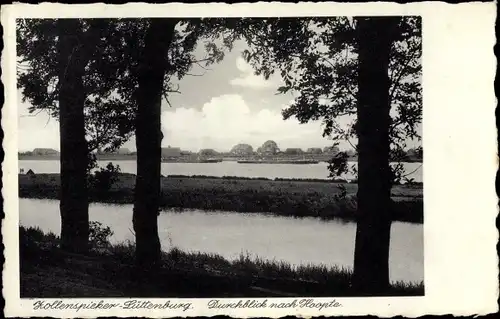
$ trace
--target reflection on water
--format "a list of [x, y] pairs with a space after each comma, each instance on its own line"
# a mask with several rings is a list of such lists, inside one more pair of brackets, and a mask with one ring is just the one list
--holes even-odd
[[[234, 162], [225, 161], [220, 163], [161, 163], [161, 170], [163, 175], [197, 175], [220, 176], [256, 177], [279, 178], [306, 178], [327, 179], [329, 174], [326, 163], [313, 164], [309, 165], [279, 164], [241, 164]], [[26, 170], [31, 169], [36, 173], [58, 173], [60, 169], [58, 160], [19, 160], [19, 168]], [[422, 182], [422, 172], [421, 163], [404, 163], [405, 171], [409, 174], [407, 178], [414, 178], [415, 182]], [[136, 161], [115, 161], [114, 163], [120, 166], [122, 172], [136, 174]], [[103, 167], [110, 161], [100, 161], [99, 165]], [[343, 176], [344, 178], [351, 179], [355, 176], [348, 174]]]
[[[242, 253], [269, 259], [284, 260], [294, 264], [320, 264], [352, 267], [353, 263], [355, 232], [355, 224], [336, 221], [324, 221], [312, 218], [301, 219], [258, 214], [249, 214], [226, 212], [207, 212], [199, 210], [188, 210], [181, 213], [170, 211], [159, 214], [159, 234], [163, 249], [168, 250], [173, 245], [184, 251], [195, 251], [217, 253], [229, 259], [237, 258]], [[423, 225], [396, 222], [392, 225], [390, 259], [390, 275], [392, 281], [423, 281]], [[46, 231], [60, 233], [59, 201], [50, 200], [20, 199], [20, 224], [24, 226], [37, 226]], [[90, 204], [90, 220], [95, 220], [111, 227], [114, 233], [112, 242], [120, 242], [134, 239], [132, 231], [132, 205], [120, 205]]]

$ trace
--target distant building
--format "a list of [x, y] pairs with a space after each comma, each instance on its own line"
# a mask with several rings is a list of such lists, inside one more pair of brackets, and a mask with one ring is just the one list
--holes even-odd
[[165, 147], [161, 149], [161, 155], [163, 158], [180, 157], [181, 155], [181, 149], [177, 147]]
[[35, 176], [35, 174], [33, 170], [31, 169], [29, 169], [26, 173], [26, 175], [31, 176]]
[[322, 154], [323, 152], [321, 148], [313, 147], [314, 148], [309, 148], [307, 149], [307, 153], [312, 154]]
[[118, 154], [125, 155], [129, 155], [131, 153], [129, 149], [127, 148], [121, 148], [117, 150], [116, 153]]
[[287, 148], [284, 152], [284, 154], [289, 155], [300, 155], [304, 153], [302, 149], [298, 148]]
[[33, 155], [38, 156], [58, 156], [59, 154], [59, 152], [53, 149], [49, 148], [35, 148], [32, 153]]

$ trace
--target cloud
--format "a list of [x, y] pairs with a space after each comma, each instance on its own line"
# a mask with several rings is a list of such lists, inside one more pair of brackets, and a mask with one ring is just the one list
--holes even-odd
[[230, 80], [230, 85], [256, 89], [269, 89], [273, 88], [275, 89], [279, 86], [279, 82], [277, 81], [276, 77], [272, 77], [267, 80], [262, 76], [255, 75], [252, 66], [245, 61], [241, 56], [236, 59], [236, 67], [242, 74], [238, 77]]
[[276, 141], [281, 148], [296, 147], [306, 148], [311, 147], [323, 147], [332, 143], [322, 136], [322, 128], [319, 122], [313, 122], [305, 124], [300, 124], [295, 119], [283, 120], [280, 110], [263, 109], [257, 112], [252, 112], [251, 108], [239, 94], [228, 94], [212, 98], [200, 110], [193, 108], [180, 108], [163, 111], [162, 116], [162, 128], [164, 135], [163, 145], [168, 145], [180, 147], [184, 149], [196, 151], [202, 148], [212, 148], [222, 151], [226, 151], [236, 144], [241, 143], [247, 143], [256, 148], [269, 139]]
[[[294, 119], [282, 120], [281, 109], [286, 105], [274, 105], [264, 103], [264, 108], [259, 108], [251, 104], [239, 94], [227, 94], [211, 98], [201, 106], [192, 107], [182, 107], [163, 111], [161, 116], [164, 138], [162, 142], [163, 146], [176, 146], [186, 150], [198, 151], [203, 148], [212, 148], [225, 152], [237, 143], [248, 143], [256, 149], [269, 139], [276, 141], [280, 148], [297, 147], [305, 149], [311, 147], [322, 147], [331, 145], [331, 141], [322, 137], [322, 128], [320, 122], [312, 122], [305, 124], [300, 124]], [[19, 151], [25, 151], [40, 147], [59, 149], [59, 122], [54, 119], [50, 119], [45, 113], [41, 113], [36, 116], [27, 116], [27, 104], [19, 103], [18, 133]], [[135, 139], [133, 138], [122, 146], [135, 151]], [[251, 103], [262, 103], [259, 99]]]

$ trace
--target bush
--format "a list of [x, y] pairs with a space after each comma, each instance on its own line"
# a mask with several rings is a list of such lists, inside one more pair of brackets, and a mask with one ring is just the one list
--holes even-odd
[[338, 201], [345, 201], [347, 196], [347, 191], [346, 187], [342, 184], [341, 184], [336, 187], [339, 189], [339, 193], [334, 195], [335, 200]]
[[89, 244], [91, 248], [104, 248], [109, 246], [110, 244], [109, 238], [113, 235], [113, 233], [109, 226], [103, 226], [102, 223], [95, 221], [89, 221]]
[[[45, 233], [38, 227], [21, 227], [19, 229], [20, 249], [23, 251], [32, 251], [40, 248], [40, 247], [48, 249], [59, 246], [60, 241], [60, 237], [51, 232]], [[103, 226], [102, 223], [95, 221], [89, 221], [89, 246], [91, 249], [96, 248], [108, 248], [110, 244], [109, 238], [113, 235], [113, 231], [107, 226]]]
[[98, 194], [106, 193], [110, 191], [112, 186], [118, 179], [119, 175], [121, 171], [119, 165], [113, 165], [110, 161], [105, 168], [101, 167], [99, 171], [97, 171], [92, 175], [90, 177], [90, 187], [94, 189]]

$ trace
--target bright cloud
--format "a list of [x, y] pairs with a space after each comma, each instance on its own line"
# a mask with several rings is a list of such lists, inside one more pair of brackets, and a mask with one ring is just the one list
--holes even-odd
[[236, 64], [237, 68], [242, 74], [238, 77], [230, 80], [230, 85], [258, 89], [263, 89], [276, 88], [280, 85], [276, 79], [272, 77], [267, 80], [262, 76], [255, 75], [252, 66], [245, 61], [241, 56], [236, 59]]
[[237, 143], [247, 143], [256, 148], [267, 140], [275, 140], [281, 148], [296, 147], [306, 148], [311, 147], [323, 147], [332, 143], [322, 136], [322, 128], [319, 122], [313, 122], [305, 124], [299, 124], [294, 118], [284, 121], [279, 110], [264, 109], [257, 112], [252, 112], [246, 101], [238, 94], [230, 94], [212, 98], [209, 102], [205, 103], [200, 111], [193, 108], [181, 108], [164, 111], [162, 115], [162, 127], [164, 135], [163, 145], [171, 145], [195, 151], [204, 148], [212, 148], [222, 151], [228, 150]]
[[[264, 103], [264, 109], [252, 107], [240, 94], [227, 94], [212, 98], [200, 108], [191, 108], [185, 107], [165, 110], [162, 114], [162, 130], [164, 134], [162, 146], [176, 146], [186, 150], [198, 151], [203, 148], [211, 148], [221, 151], [226, 151], [236, 144], [241, 143], [247, 143], [256, 148], [260, 146], [267, 140], [275, 140], [281, 149], [292, 147], [306, 148], [330, 146], [332, 142], [322, 136], [322, 125], [318, 122], [312, 122], [305, 124], [300, 124], [294, 119], [283, 120], [280, 109], [270, 103]], [[19, 103], [18, 133], [19, 151], [25, 151], [40, 147], [59, 149], [59, 122], [44, 113], [28, 117], [27, 104]], [[135, 151], [135, 140], [133, 138], [122, 146]]]

